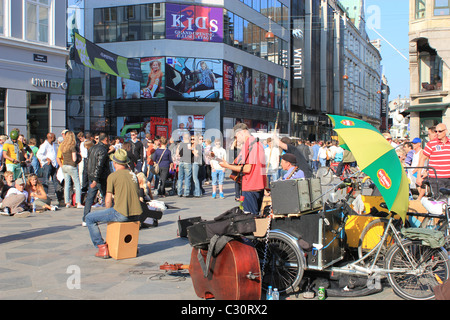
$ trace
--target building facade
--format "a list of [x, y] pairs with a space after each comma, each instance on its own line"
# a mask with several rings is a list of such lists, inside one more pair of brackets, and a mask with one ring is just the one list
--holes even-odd
[[123, 57], [139, 59], [143, 76], [142, 82], [132, 81], [83, 67], [71, 61], [69, 71], [69, 84], [67, 104], [69, 128], [76, 131], [106, 131], [112, 134], [122, 134], [125, 128], [145, 127], [152, 116], [172, 119], [172, 129], [185, 128], [193, 123], [194, 131], [215, 137], [233, 127], [239, 120], [256, 130], [272, 130], [278, 117], [278, 129], [285, 133], [289, 132], [289, 84], [290, 80], [289, 57], [289, 0], [223, 0], [167, 2], [163, 1], [134, 1], [130, 5], [101, 0], [96, 1], [77, 1], [74, 5], [84, 12], [82, 23], [74, 23], [72, 29], [85, 30], [83, 36], [102, 48]]
[[66, 61], [68, 54], [66, 47], [66, 29], [61, 27], [66, 25], [66, 1], [46, 0], [26, 0], [22, 1], [0, 0], [0, 134], [8, 134], [14, 128], [18, 128], [26, 138], [36, 137], [38, 142], [41, 138], [45, 139], [48, 132], [54, 132], [58, 134], [65, 128], [66, 102]]
[[344, 60], [345, 69], [344, 80], [344, 114], [361, 119], [368, 122], [378, 129], [381, 129], [382, 123], [382, 85], [381, 55], [378, 49], [374, 44], [377, 41], [371, 42], [366, 32], [364, 9], [364, 0], [340, 0], [345, 11]]
[[450, 101], [449, 91], [450, 87], [450, 44], [448, 40], [450, 36], [450, 1], [424, 0], [410, 0], [409, 42], [410, 74], [410, 106], [407, 110], [410, 114], [410, 128], [412, 137], [427, 138], [428, 128], [442, 122], [450, 127], [450, 113], [449, 109]]

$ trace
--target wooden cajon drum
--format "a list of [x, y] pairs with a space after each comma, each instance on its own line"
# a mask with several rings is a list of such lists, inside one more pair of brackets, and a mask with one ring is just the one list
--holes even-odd
[[137, 256], [138, 241], [139, 231], [139, 222], [110, 222], [107, 227], [106, 242], [108, 246], [109, 253], [111, 257], [117, 260], [122, 259], [133, 258]]

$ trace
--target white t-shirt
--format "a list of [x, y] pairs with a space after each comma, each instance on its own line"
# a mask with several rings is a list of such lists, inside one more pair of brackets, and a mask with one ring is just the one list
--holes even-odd
[[11, 187], [8, 191], [5, 197], [6, 199], [9, 195], [14, 194], [21, 194], [25, 195], [26, 199], [28, 199], [28, 192], [24, 190], [25, 191], [21, 192], [17, 189], [13, 187]]
[[[226, 152], [224, 148], [222, 147], [213, 147], [211, 151], [214, 153], [215, 157], [220, 159], [225, 160], [226, 156]], [[212, 169], [217, 170], [223, 170], [225, 169], [221, 166], [220, 166], [218, 161], [216, 160], [211, 160], [210, 163]]]

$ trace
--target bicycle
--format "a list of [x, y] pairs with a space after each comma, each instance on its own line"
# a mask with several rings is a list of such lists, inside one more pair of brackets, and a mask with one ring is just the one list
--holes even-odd
[[[276, 223], [277, 229], [270, 229], [264, 241], [259, 241], [256, 246], [260, 259], [263, 289], [270, 285], [276, 285], [280, 292], [292, 293], [298, 291], [305, 270], [325, 271], [337, 274], [367, 277], [367, 288], [373, 287], [373, 281], [382, 277], [386, 277], [394, 292], [404, 299], [427, 300], [435, 298], [433, 288], [450, 278], [450, 266], [447, 252], [443, 247], [432, 248], [421, 241], [405, 238], [395, 225], [393, 214], [388, 219], [380, 240], [375, 246], [355, 261], [342, 261], [345, 256], [340, 259], [331, 261], [322, 259], [322, 250], [333, 247], [333, 241], [341, 242], [346, 240], [341, 234], [343, 226], [349, 213], [348, 206], [344, 199], [332, 204], [326, 202], [321, 212], [317, 214], [320, 226], [327, 223], [326, 211], [328, 213], [326, 206], [333, 206], [342, 212], [342, 219], [334, 231], [334, 239], [321, 243], [316, 244], [316, 255], [300, 247], [299, 242], [302, 238], [297, 231], [301, 224], [292, 219]], [[381, 266], [379, 259], [383, 259]], [[276, 217], [271, 221], [276, 222]], [[341, 266], [336, 266], [338, 261]], [[389, 246], [383, 245], [389, 242]], [[319, 237], [319, 242], [323, 241]]]
[[339, 177], [340, 180], [343, 181], [348, 178], [353, 179], [356, 183], [356, 185], [360, 190], [361, 186], [361, 182], [365, 175], [356, 167], [352, 167], [349, 163], [345, 163], [341, 174], [339, 176], [337, 173], [337, 167], [339, 163], [333, 163], [328, 167], [320, 167], [316, 173], [316, 178], [320, 178], [322, 186], [326, 186], [331, 184], [333, 180], [333, 177]]

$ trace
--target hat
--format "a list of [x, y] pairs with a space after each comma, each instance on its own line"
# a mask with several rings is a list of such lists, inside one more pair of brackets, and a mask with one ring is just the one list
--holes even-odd
[[12, 140], [17, 140], [19, 135], [18, 131], [14, 130], [12, 132], [11, 130], [10, 137]]
[[23, 178], [18, 178], [15, 180], [15, 184], [21, 185], [19, 184], [25, 184], [25, 180], [24, 182]]
[[129, 163], [130, 161], [130, 160], [127, 155], [127, 152], [123, 149], [118, 149], [115, 153], [110, 155], [110, 160], [115, 162], [120, 165], [125, 165]]
[[292, 164], [297, 164], [297, 160], [295, 156], [296, 155], [294, 155], [290, 153], [287, 153], [285, 154], [281, 157], [281, 159], [291, 163]]
[[423, 141], [419, 138], [414, 138], [412, 141], [413, 144], [417, 143], [421, 143]]

